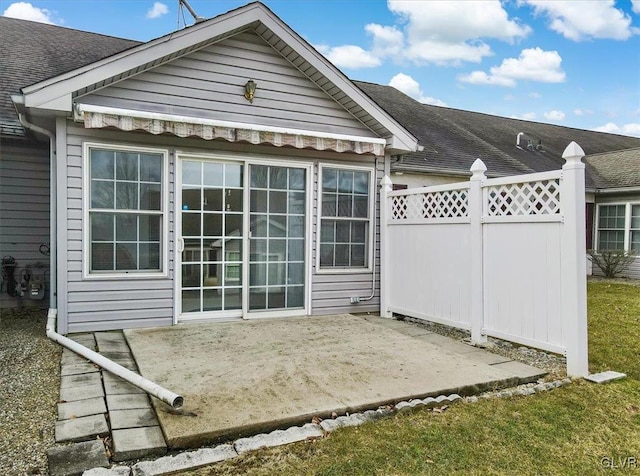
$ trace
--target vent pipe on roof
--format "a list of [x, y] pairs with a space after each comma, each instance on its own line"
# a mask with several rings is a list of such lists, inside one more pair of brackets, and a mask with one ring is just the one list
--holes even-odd
[[196, 24], [206, 20], [206, 18], [199, 16], [195, 11], [190, 5], [187, 0], [178, 0], [180, 9], [182, 7], [183, 7], [187, 9], [187, 10], [191, 15], [194, 19]]
[[537, 145], [536, 148], [537, 151], [543, 151], [543, 149], [542, 140], [539, 140]]
[[520, 140], [521, 138], [524, 134], [525, 133], [521, 132], [517, 134], [516, 147], [521, 148], [520, 144]]

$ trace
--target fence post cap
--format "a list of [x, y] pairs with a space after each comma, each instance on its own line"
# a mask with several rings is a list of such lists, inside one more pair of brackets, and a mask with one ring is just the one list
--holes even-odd
[[470, 169], [472, 173], [472, 178], [475, 178], [479, 177], [481, 178], [485, 178], [484, 172], [488, 169], [487, 168], [483, 161], [479, 158], [477, 158], [472, 165]]
[[562, 158], [566, 160], [567, 163], [574, 162], [579, 162], [585, 155], [583, 149], [573, 140], [566, 148], [563, 153]]
[[383, 187], [390, 187], [392, 186], [392, 182], [389, 176], [388, 175], [384, 175], [380, 181], [380, 185]]

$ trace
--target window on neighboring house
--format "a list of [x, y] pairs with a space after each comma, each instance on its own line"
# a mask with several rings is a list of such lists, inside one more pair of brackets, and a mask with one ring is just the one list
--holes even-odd
[[367, 269], [369, 265], [369, 252], [371, 232], [371, 192], [370, 188], [371, 180], [371, 170], [321, 167], [321, 176], [320, 251], [319, 262], [319, 268], [326, 270], [351, 269]]
[[625, 251], [634, 250], [640, 253], [640, 204], [624, 203], [622, 204], [598, 205], [598, 218], [597, 239], [598, 251], [624, 250]]
[[631, 210], [630, 233], [630, 249], [635, 251], [640, 255], [640, 204], [636, 205], [632, 205]]
[[88, 211], [89, 229], [88, 270], [90, 274], [131, 273], [159, 273], [164, 271], [163, 240], [166, 233], [164, 229], [165, 199], [163, 190], [166, 161], [166, 153], [132, 148], [128, 150], [98, 146], [88, 146]]

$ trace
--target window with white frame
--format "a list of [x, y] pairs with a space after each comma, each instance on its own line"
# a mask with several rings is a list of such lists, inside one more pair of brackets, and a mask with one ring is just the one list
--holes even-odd
[[370, 189], [371, 179], [371, 170], [322, 167], [321, 172], [320, 246], [319, 267], [324, 270], [353, 269], [366, 269], [369, 265], [369, 244], [371, 232], [371, 193]]
[[163, 244], [165, 213], [164, 181], [166, 165], [166, 155], [164, 151], [91, 145], [87, 145], [88, 231], [89, 235], [87, 255], [89, 274], [136, 273], [161, 273], [164, 269]]
[[615, 250], [640, 252], [640, 204], [628, 203], [608, 204], [598, 205], [597, 251], [611, 251]]

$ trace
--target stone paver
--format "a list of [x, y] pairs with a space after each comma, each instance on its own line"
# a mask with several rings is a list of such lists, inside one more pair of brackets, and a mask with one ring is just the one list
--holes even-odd
[[588, 375], [585, 379], [592, 382], [600, 384], [609, 382], [615, 380], [621, 379], [626, 377], [626, 374], [614, 371], [606, 371], [602, 372]]
[[83, 471], [97, 467], [108, 467], [109, 463], [102, 440], [94, 440], [85, 442], [51, 448], [47, 451], [47, 455], [49, 471], [49, 476], [68, 476], [81, 475]]
[[117, 380], [112, 380], [104, 379], [104, 385], [105, 391], [108, 395], [135, 394], [137, 393], [142, 394], [146, 393], [143, 390], [121, 379]]
[[137, 393], [139, 394], [127, 394], [111, 395], [107, 394], [106, 398], [109, 411], [131, 409], [150, 408], [150, 403], [147, 395]]
[[57, 407], [58, 413], [58, 420], [66, 420], [90, 415], [103, 414], [107, 412], [104, 397], [97, 397], [88, 399], [63, 403], [59, 403]]
[[114, 452], [113, 461], [124, 461], [142, 457], [155, 456], [161, 456], [166, 454], [167, 449], [162, 432], [159, 426], [151, 427], [125, 429], [112, 431], [113, 447]]
[[72, 442], [85, 441], [91, 439], [97, 436], [105, 436], [110, 432], [104, 414], [92, 415], [66, 420], [56, 421], [55, 426], [55, 441], [59, 442], [74, 441]]
[[93, 468], [84, 472], [82, 476], [131, 476], [131, 468], [127, 466], [114, 466], [108, 469], [102, 468]]
[[176, 472], [199, 467], [206, 465], [215, 463], [236, 457], [237, 453], [231, 444], [225, 444], [210, 448], [205, 448], [195, 451], [182, 453], [174, 456], [165, 456], [153, 461], [146, 461], [137, 463], [133, 467], [133, 474], [137, 476], [152, 476], [170, 474]]
[[144, 427], [153, 426], [157, 426], [158, 422], [154, 413], [149, 404], [149, 408], [122, 410], [112, 410], [109, 412], [110, 422], [112, 430], [119, 429]]
[[108, 352], [125, 353], [129, 353], [129, 347], [124, 336], [121, 332], [114, 333], [108, 332], [99, 332], [95, 334], [98, 349], [101, 354]]
[[88, 373], [72, 375], [65, 375], [61, 377], [61, 388], [81, 387], [87, 385], [97, 385], [101, 384], [101, 377], [99, 373], [94, 372]]
[[99, 367], [94, 364], [90, 362], [82, 362], [84, 363], [68, 364], [61, 364], [61, 376], [75, 375], [80, 374], [92, 373], [96, 373], [100, 372]]
[[104, 396], [104, 390], [101, 383], [94, 385], [87, 385], [79, 387], [61, 388], [60, 391], [60, 401], [65, 402], [81, 400], [98, 397]]

